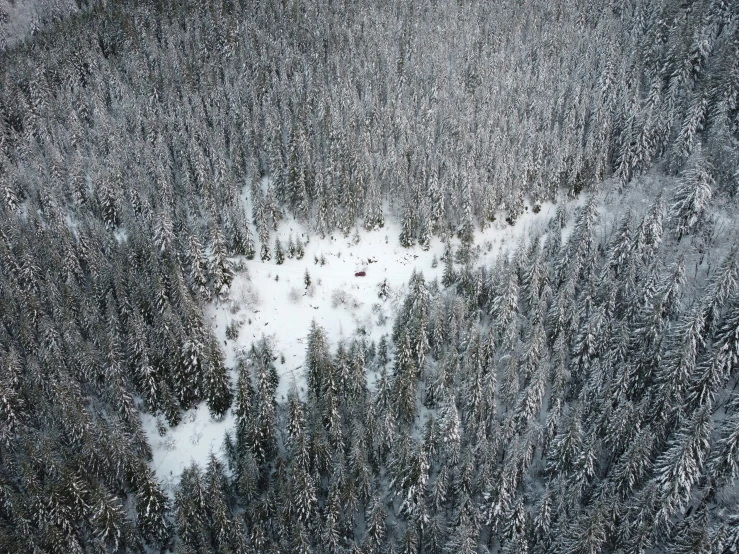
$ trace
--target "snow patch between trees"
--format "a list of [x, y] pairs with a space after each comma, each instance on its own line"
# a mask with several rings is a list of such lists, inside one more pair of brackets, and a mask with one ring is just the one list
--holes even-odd
[[[215, 300], [206, 308], [205, 313], [221, 346], [235, 387], [237, 357], [264, 336], [272, 341], [280, 380], [276, 394], [277, 402], [284, 402], [293, 383], [301, 393], [305, 391], [306, 383], [303, 366], [306, 349], [305, 341], [311, 322], [315, 319], [330, 340], [338, 342], [358, 335], [370, 342], [391, 331], [392, 317], [406, 293], [406, 285], [414, 270], [421, 271], [428, 282], [442, 278], [443, 264], [434, 262], [443, 255], [445, 244], [437, 237], [432, 237], [427, 251], [417, 245], [407, 249], [399, 246], [400, 223], [389, 219], [384, 228], [374, 231], [356, 230], [347, 237], [336, 235], [320, 238], [294, 220], [282, 221], [276, 236], [285, 244], [289, 237], [300, 237], [306, 248], [303, 259], [287, 258], [279, 266], [274, 259], [269, 261], [233, 259], [245, 267], [235, 275], [228, 297]], [[143, 425], [153, 449], [152, 467], [168, 488], [175, 484], [182, 470], [193, 461], [203, 467], [211, 452], [220, 453], [225, 433], [233, 429], [234, 417], [231, 409], [220, 422], [213, 420], [204, 402], [186, 413], [179, 425], [168, 430], [163, 438], [157, 431], [157, 419], [149, 414], [142, 415]], [[557, 211], [557, 205], [545, 204], [537, 214], [530, 209], [520, 217], [514, 226], [501, 222], [476, 231], [474, 241], [478, 263], [491, 264], [501, 251], [511, 249], [531, 231], [544, 230]], [[384, 281], [390, 289], [386, 299], [377, 296]], [[366, 276], [360, 279], [353, 274], [360, 269], [366, 270]], [[454, 237], [450, 243], [456, 248], [460, 241]], [[305, 284], [306, 270], [310, 277], [310, 286]], [[375, 381], [375, 376], [369, 375], [370, 384]]]

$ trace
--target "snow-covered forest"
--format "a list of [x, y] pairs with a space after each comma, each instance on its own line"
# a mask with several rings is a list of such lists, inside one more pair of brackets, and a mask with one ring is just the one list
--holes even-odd
[[0, 553], [83, 553], [119, 552], [196, 554], [702, 553], [739, 553], [739, 2], [735, 0], [549, 0], [495, 1], [220, 0], [44, 1], [0, 0]]

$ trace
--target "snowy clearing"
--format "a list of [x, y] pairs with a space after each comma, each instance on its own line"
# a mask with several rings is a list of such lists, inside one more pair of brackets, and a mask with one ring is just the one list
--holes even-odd
[[[407, 283], [414, 270], [421, 271], [428, 282], [441, 277], [443, 262], [432, 268], [433, 258], [441, 259], [444, 243], [434, 236], [427, 252], [416, 246], [406, 249], [397, 244], [401, 226], [392, 219], [382, 229], [375, 231], [358, 230], [359, 242], [353, 243], [354, 231], [347, 237], [337, 234], [323, 238], [311, 236], [302, 259], [286, 258], [281, 266], [274, 261], [242, 260], [245, 269], [236, 274], [227, 300], [210, 303], [205, 312], [224, 350], [226, 366], [230, 368], [234, 385], [236, 377], [234, 369], [239, 354], [264, 336], [273, 341], [280, 381], [276, 395], [278, 402], [284, 401], [291, 384], [295, 383], [301, 392], [304, 387], [303, 361], [305, 353], [305, 339], [314, 318], [334, 342], [362, 334], [368, 341], [377, 340], [391, 329], [394, 305], [402, 300]], [[157, 432], [156, 418], [149, 414], [142, 414], [143, 425], [153, 449], [152, 467], [168, 487], [176, 483], [180, 472], [193, 461], [202, 466], [206, 463], [210, 452], [220, 452], [225, 432], [233, 428], [234, 418], [231, 411], [219, 422], [211, 418], [204, 402], [186, 413], [181, 423], [161, 438]], [[531, 231], [543, 230], [558, 208], [552, 204], [544, 204], [536, 215], [528, 208], [513, 227], [499, 220], [475, 234], [475, 248], [481, 249], [477, 263], [491, 264], [502, 250], [509, 250]], [[305, 242], [308, 230], [294, 221], [284, 221], [276, 233], [285, 246], [290, 235]], [[392, 294], [383, 302], [378, 296], [379, 287], [386, 279]], [[235, 322], [239, 328], [237, 339], [229, 340], [226, 335], [227, 327]], [[306, 269], [310, 273], [311, 286], [308, 291], [303, 281]], [[365, 271], [367, 276], [355, 277], [358, 271]], [[382, 325], [378, 321], [381, 314], [387, 318]], [[580, 199], [572, 202], [572, 206], [582, 203]]]

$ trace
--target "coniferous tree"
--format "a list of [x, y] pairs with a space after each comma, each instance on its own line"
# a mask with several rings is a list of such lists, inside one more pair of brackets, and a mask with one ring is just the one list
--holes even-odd
[[130, 540], [131, 524], [126, 517], [120, 501], [101, 488], [93, 493], [92, 516], [91, 523], [97, 539], [104, 545], [109, 546], [114, 552], [127, 547]]
[[279, 238], [276, 237], [274, 250], [275, 254], [275, 260], [278, 266], [279, 265], [283, 264], [285, 259], [285, 255]]
[[228, 409], [231, 405], [232, 394], [229, 375], [223, 361], [218, 345], [211, 342], [207, 365], [204, 369], [203, 383], [205, 399], [212, 417], [217, 420], [222, 419]]
[[214, 230], [211, 246], [211, 257], [209, 271], [213, 281], [213, 289], [216, 295], [222, 298], [228, 294], [233, 277], [233, 272], [231, 264], [226, 251], [226, 242], [219, 228]]
[[675, 188], [669, 209], [668, 216], [678, 240], [687, 234], [695, 232], [707, 224], [707, 211], [713, 192], [714, 181], [711, 175], [711, 171], [703, 157], [701, 151], [697, 149], [681, 177], [679, 185]]
[[450, 247], [447, 245], [444, 257], [444, 269], [442, 277], [442, 283], [445, 287], [449, 287], [455, 283], [457, 279], [457, 276], [454, 269], [453, 261]]
[[150, 545], [164, 545], [170, 536], [170, 524], [167, 517], [169, 502], [161, 488], [148, 468], [142, 468], [137, 489], [136, 510], [139, 528], [143, 537]]
[[234, 254], [243, 255], [249, 260], [254, 259], [255, 251], [254, 239], [249, 224], [238, 215], [229, 216], [228, 223], [230, 226], [231, 245], [231, 250]]
[[[535, 2], [507, 11], [483, 3], [459, 9], [447, 3], [386, 9], [351, 2], [348, 10], [297, 11], [292, 1], [250, 7], [208, 2], [154, 10], [146, 1], [123, 10], [82, 8], [77, 18], [43, 1], [29, 8], [39, 21], [25, 37], [16, 10], [0, 16], [0, 57], [0, 291], [0, 541], [4, 550], [57, 552], [173, 550], [183, 552], [357, 551], [362, 529], [366, 551], [482, 551], [503, 551], [731, 552], [739, 539], [731, 511], [736, 479], [736, 268], [731, 254], [718, 264], [716, 254], [731, 247], [737, 177], [736, 118], [737, 51], [732, 3], [701, 0], [683, 5], [644, 3], [601, 10], [558, 5], [554, 35]], [[212, 458], [206, 470], [184, 469], [170, 514], [148, 466], [151, 452], [136, 411], [160, 412], [173, 428], [185, 409], [204, 399], [216, 415], [227, 407], [228, 374], [199, 302], [228, 294], [228, 257], [255, 253], [240, 206], [250, 202], [264, 260], [271, 258], [270, 234], [287, 210], [320, 233], [349, 232], [359, 216], [374, 230], [393, 212], [405, 226], [404, 241], [426, 245], [432, 234], [462, 239], [457, 276], [450, 253], [445, 254], [445, 291], [411, 278], [408, 298], [377, 358], [383, 369], [397, 351], [392, 377], [365, 378], [364, 345], [346, 343], [331, 357], [325, 331], [317, 355], [306, 355], [310, 391], [301, 401], [303, 432], [288, 433], [288, 411], [275, 402], [277, 371], [271, 346], [261, 341], [238, 365], [235, 439], [224, 441], [233, 483]], [[538, 237], [509, 257], [507, 238], [491, 273], [475, 266], [474, 227], [502, 214], [517, 229], [546, 217], [546, 199], [559, 204], [540, 254]], [[590, 189], [573, 227], [560, 189], [576, 196]], [[338, 48], [346, 12], [362, 23], [362, 31]], [[599, 196], [611, 172], [634, 188]], [[432, 416], [422, 425], [419, 386]], [[448, 59], [448, 72], [418, 61]], [[398, 37], [392, 48], [377, 47], [385, 33]], [[520, 223], [527, 196], [536, 215]], [[640, 216], [644, 195], [659, 198]], [[663, 235], [663, 216], [674, 239]]]
[[369, 506], [367, 517], [367, 525], [363, 543], [363, 547], [368, 553], [373, 554], [380, 553], [385, 542], [386, 526], [387, 514], [381, 498], [376, 493]]
[[206, 299], [210, 299], [210, 291], [207, 287], [207, 262], [201, 245], [196, 235], [190, 235], [188, 243], [188, 259], [190, 266], [190, 278], [193, 286], [199, 295]]
[[387, 339], [387, 335], [383, 335], [380, 339], [378, 346], [378, 360], [383, 369], [389, 361], [388, 346]]
[[708, 454], [710, 433], [712, 428], [709, 410], [703, 407], [691, 415], [679, 429], [670, 442], [669, 446], [655, 462], [655, 482], [660, 492], [660, 504], [657, 518], [665, 522], [674, 514], [684, 509], [689, 500], [692, 488], [697, 482], [704, 463]]
[[314, 394], [316, 398], [320, 398], [326, 384], [326, 374], [330, 371], [331, 359], [328, 349], [327, 338], [324, 330], [313, 321], [308, 336], [307, 342], [306, 365], [306, 372], [309, 390]]
[[410, 205], [407, 204], [403, 214], [402, 226], [399, 241], [404, 248], [409, 248], [415, 244], [414, 227], [415, 226], [413, 213]]
[[295, 256], [298, 260], [303, 258], [305, 253], [304, 246], [299, 236], [296, 240], [295, 251]]

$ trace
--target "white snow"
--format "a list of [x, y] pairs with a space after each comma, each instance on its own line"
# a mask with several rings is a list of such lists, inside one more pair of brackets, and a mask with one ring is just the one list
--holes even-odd
[[[305, 387], [302, 365], [305, 353], [305, 341], [312, 319], [324, 328], [334, 349], [339, 341], [356, 336], [358, 327], [364, 327], [367, 341], [376, 340], [391, 330], [395, 303], [400, 302], [408, 281], [414, 269], [421, 271], [428, 283], [442, 276], [443, 262], [432, 268], [433, 256], [440, 258], [443, 252], [443, 242], [435, 236], [427, 252], [417, 246], [406, 250], [398, 244], [400, 225], [390, 220], [383, 229], [370, 232], [359, 230], [359, 244], [353, 244], [354, 230], [346, 237], [338, 233], [322, 238], [311, 234], [302, 260], [286, 258], [284, 264], [276, 265], [274, 258], [267, 262], [243, 260], [245, 268], [235, 276], [228, 300], [213, 302], [205, 311], [224, 352], [227, 367], [233, 368], [239, 353], [264, 336], [273, 340], [280, 382], [276, 394], [278, 402], [283, 402], [293, 381], [300, 389]], [[234, 419], [231, 411], [218, 423], [211, 418], [205, 405], [201, 403], [197, 408], [188, 412], [179, 425], [160, 438], [156, 430], [156, 419], [150, 415], [143, 415], [143, 423], [153, 450], [152, 467], [165, 484], [174, 484], [182, 469], [194, 461], [202, 467], [206, 464], [211, 451], [219, 453], [225, 432], [233, 429]], [[543, 228], [556, 212], [556, 206], [546, 203], [537, 215], [528, 209], [512, 227], [504, 222], [496, 222], [475, 234], [475, 245], [481, 249], [478, 263], [491, 264], [502, 248], [510, 250], [533, 229]], [[304, 244], [309, 232], [295, 221], [285, 221], [277, 230], [283, 246], [287, 251], [288, 236], [300, 237]], [[241, 323], [237, 340], [226, 340], [226, 326], [234, 321]], [[384, 302], [378, 298], [379, 286], [385, 278], [392, 289], [391, 297]], [[344, 291], [345, 303], [334, 306], [331, 300], [336, 291]], [[377, 313], [372, 312], [376, 303], [388, 318], [384, 325], [379, 325]], [[314, 288], [311, 295], [305, 290], [304, 273], [307, 268]], [[313, 261], [323, 256], [327, 263], [323, 266]], [[355, 272], [366, 270], [366, 277], [356, 277]], [[235, 385], [236, 372], [231, 373]]]

